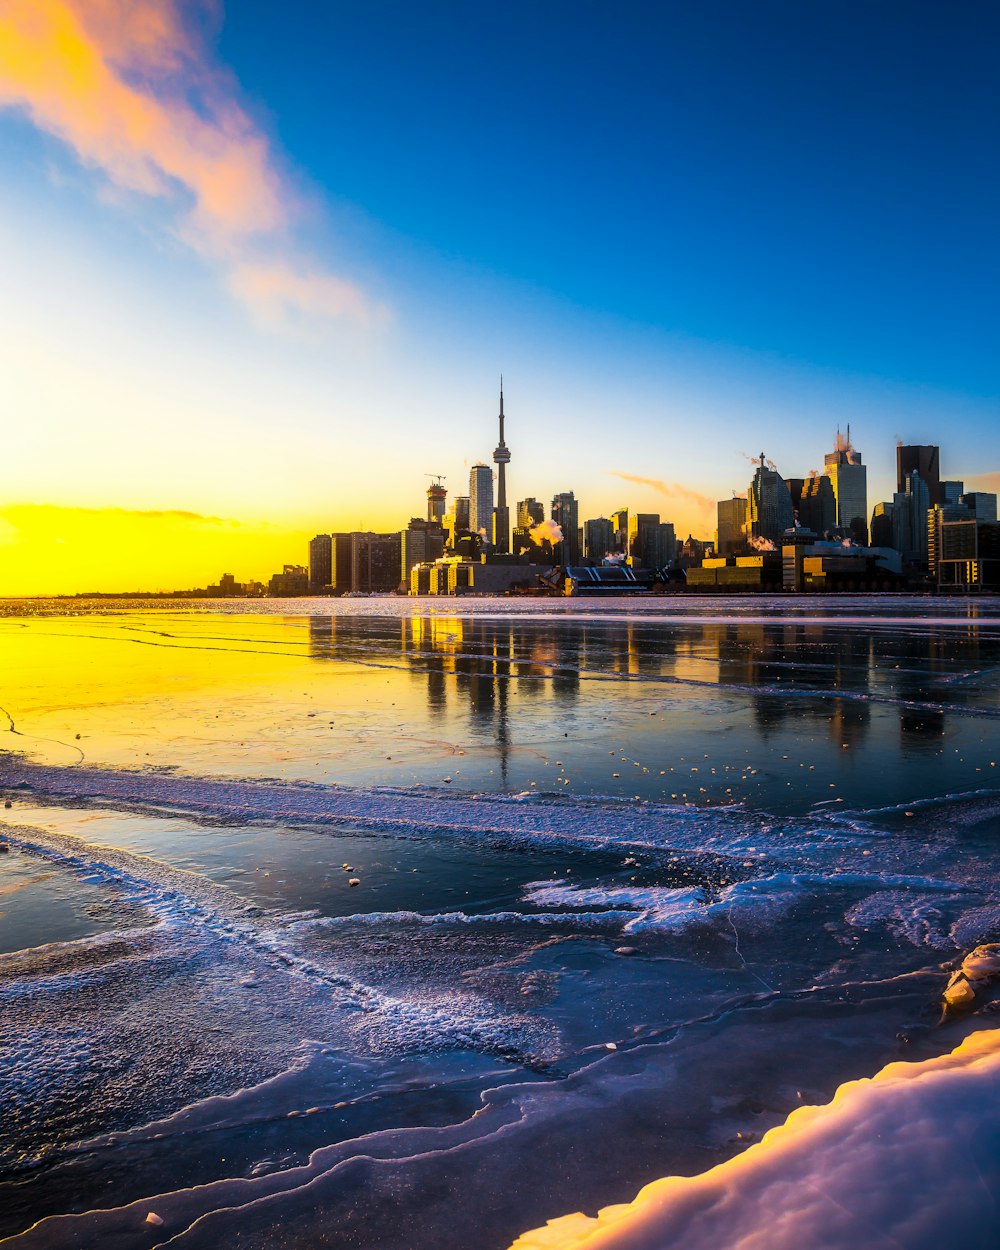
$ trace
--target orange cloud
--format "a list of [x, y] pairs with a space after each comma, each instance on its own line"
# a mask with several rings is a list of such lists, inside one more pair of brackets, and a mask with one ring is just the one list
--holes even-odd
[[[237, 84], [225, 70], [210, 63], [193, 24], [185, 23], [175, 0], [0, 0], [0, 105], [24, 109], [36, 126], [69, 144], [83, 163], [101, 170], [118, 188], [167, 201], [175, 210], [182, 239], [231, 275], [230, 288], [241, 293], [241, 268], [288, 253], [287, 231], [295, 215], [295, 199], [276, 171], [268, 140], [237, 100]], [[364, 293], [341, 279], [309, 267], [285, 288], [284, 303], [303, 316], [370, 318]], [[341, 299], [330, 299], [331, 284], [341, 291]]]
[[702, 512], [714, 513], [717, 502], [709, 497], [677, 483], [672, 483], [617, 471], [610, 471], [611, 475], [628, 482], [648, 487], [670, 498], [686, 504]]

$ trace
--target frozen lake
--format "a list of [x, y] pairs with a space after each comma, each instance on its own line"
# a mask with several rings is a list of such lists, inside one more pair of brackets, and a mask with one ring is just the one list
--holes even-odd
[[[1000, 940], [1000, 602], [884, 598], [863, 600], [423, 601], [383, 599], [143, 606], [9, 603], [0, 608], [3, 829], [0, 862], [0, 1232], [12, 1246], [359, 1247], [382, 1250], [564, 1246], [735, 1246], [764, 1209], [787, 1208], [787, 1245], [934, 1246], [959, 1229], [963, 1248], [998, 1244], [1000, 1059], [988, 979], [964, 1010], [941, 1012], [948, 976], [975, 945]], [[835, 1177], [823, 1151], [833, 1112], [819, 1115], [809, 1172], [793, 1186], [775, 1126], [900, 1060], [922, 1066], [923, 1084], [879, 1078], [840, 1111], [858, 1174]], [[590, 1218], [660, 1177], [703, 1177], [713, 1167], [734, 1207], [720, 1225], [689, 1228], [669, 1203], [595, 1227]], [[887, 1180], [861, 1200], [860, 1176], [877, 1174], [894, 1118], [914, 1126], [906, 1145], [951, 1188]], [[835, 1195], [836, 1219], [794, 1205], [817, 1191]], [[975, 1060], [942, 1059], [977, 1033]]]

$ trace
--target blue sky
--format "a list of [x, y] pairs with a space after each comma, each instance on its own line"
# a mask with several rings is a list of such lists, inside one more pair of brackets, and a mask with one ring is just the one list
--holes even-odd
[[577, 305], [717, 343], [763, 351], [826, 367], [995, 397], [998, 389], [997, 320], [1000, 82], [995, 72], [1000, 24], [997, 6], [896, 3], [709, 3], [692, 4], [513, 3], [501, 7], [461, 3], [277, 6], [252, 2], [229, 9], [220, 51], [270, 110], [283, 146], [325, 192], [360, 209], [383, 227], [436, 252], [551, 292]]
[[[587, 517], [628, 503], [709, 537], [712, 500], [746, 488], [749, 456], [764, 449], [788, 477], [820, 467], [837, 425], [848, 423], [869, 468], [870, 505], [892, 490], [895, 440], [941, 442], [943, 472], [988, 486], [998, 478], [998, 161], [1000, 10], [989, 4], [851, 3], [515, 4], [193, 4], [178, 0], [17, 0], [0, 69], [0, 242], [8, 273], [0, 298], [6, 409], [15, 416], [14, 473], [0, 506], [39, 504], [90, 508], [192, 510], [247, 525], [246, 561], [267, 529], [269, 554], [317, 529], [397, 526], [422, 509], [423, 472], [445, 472], [451, 493], [465, 492], [469, 466], [494, 445], [497, 374], [505, 372], [513, 497], [576, 489]], [[66, 71], [53, 38], [25, 13], [72, 28], [87, 75]], [[191, 581], [218, 575], [211, 547], [198, 540]], [[623, 482], [615, 473], [663, 481], [664, 489]], [[134, 115], [144, 123], [125, 134], [117, 119]]]

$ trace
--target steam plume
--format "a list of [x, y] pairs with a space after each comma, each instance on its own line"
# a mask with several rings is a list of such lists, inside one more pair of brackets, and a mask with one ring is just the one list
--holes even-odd
[[546, 541], [554, 545], [563, 541], [564, 535], [560, 525], [553, 520], [547, 518], [530, 529], [530, 536], [533, 543], [540, 545]]

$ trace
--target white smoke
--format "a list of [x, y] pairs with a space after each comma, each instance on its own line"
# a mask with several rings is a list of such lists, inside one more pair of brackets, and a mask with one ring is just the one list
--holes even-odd
[[539, 545], [546, 541], [554, 545], [563, 541], [564, 535], [560, 525], [553, 520], [549, 519], [543, 521], [531, 528], [530, 535], [532, 542]]
[[754, 536], [749, 541], [749, 546], [755, 550], [761, 552], [772, 552], [776, 551], [776, 547], [774, 543], [762, 536]]

